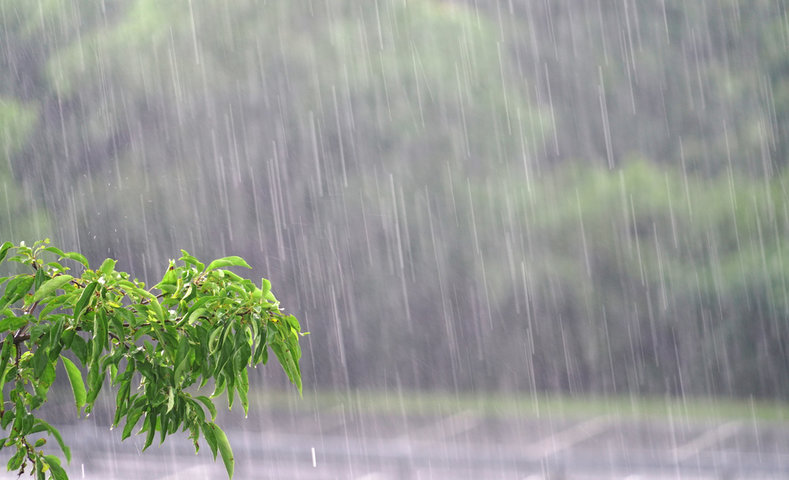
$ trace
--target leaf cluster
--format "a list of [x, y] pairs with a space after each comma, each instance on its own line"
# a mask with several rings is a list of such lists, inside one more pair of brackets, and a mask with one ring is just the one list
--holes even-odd
[[[6, 467], [22, 474], [29, 465], [36, 478], [67, 479], [58, 457], [41, 451], [47, 440], [41, 433], [54, 437], [68, 462], [71, 453], [56, 429], [33, 413], [47, 401], [47, 394], [55, 378], [58, 361], [62, 363], [69, 379], [78, 413], [89, 413], [107, 379], [116, 394], [113, 427], [123, 424], [122, 439], [128, 438], [139, 425], [137, 432], [146, 435], [144, 450], [150, 446], [158, 433], [160, 444], [169, 434], [185, 430], [198, 452], [201, 436], [208, 445], [214, 458], [220, 453], [229, 477], [233, 476], [234, 457], [226, 435], [216, 423], [215, 398], [225, 392], [230, 409], [238, 397], [246, 414], [248, 410], [248, 367], [267, 362], [269, 346], [289, 378], [301, 393], [299, 322], [294, 316], [283, 314], [266, 278], [257, 285], [225, 267], [249, 267], [244, 259], [232, 255], [205, 264], [183, 250], [179, 263], [171, 260], [162, 280], [152, 287], [115, 269], [115, 260], [107, 259], [94, 270], [80, 253], [62, 251], [43, 240], [30, 247], [7, 242], [0, 246], [0, 262], [7, 260], [29, 266], [29, 271], [0, 279], [3, 293], [0, 299], [0, 386], [10, 386], [0, 405], [0, 448], [16, 448]], [[62, 261], [75, 261], [83, 272], [77, 277]], [[201, 394], [201, 386], [214, 385], [211, 395]]]

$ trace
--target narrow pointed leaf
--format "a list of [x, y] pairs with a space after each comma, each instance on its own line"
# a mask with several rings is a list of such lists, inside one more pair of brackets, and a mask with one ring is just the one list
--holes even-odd
[[11, 242], [7, 241], [0, 246], [0, 263], [5, 258], [9, 250], [10, 249], [14, 246]]
[[126, 423], [123, 430], [121, 439], [124, 440], [130, 436], [133, 429], [138, 422], [143, 413], [142, 408], [136, 408], [128, 412], [126, 419]]
[[16, 330], [22, 327], [34, 318], [29, 315], [24, 315], [22, 316], [11, 316], [3, 318], [0, 322], [0, 333], [10, 330]]
[[56, 247], [52, 246], [48, 246], [42, 250], [47, 251], [55, 254], [59, 256], [59, 257], [63, 257], [66, 255], [63, 251]]
[[150, 411], [146, 413], [145, 426], [149, 427], [148, 428], [145, 443], [142, 449], [144, 451], [152, 444], [156, 430], [157, 422], [157, 411]]
[[66, 370], [73, 392], [76, 406], [79, 411], [86, 403], [86, 390], [80, 370], [72, 361], [65, 357], [60, 356]]
[[213, 422], [216, 419], [217, 413], [216, 407], [210, 399], [205, 396], [201, 395], [194, 398], [201, 402], [209, 411]]
[[77, 301], [73, 311], [75, 319], [78, 321], [80, 317], [84, 311], [88, 306], [93, 295], [98, 285], [98, 282], [91, 282], [84, 288], [78, 300]]
[[63, 257], [69, 259], [76, 261], [81, 264], [86, 268], [90, 268], [87, 259], [82, 254], [75, 252], [67, 252], [63, 254]]
[[103, 261], [103, 262], [99, 268], [99, 272], [103, 273], [104, 274], [108, 274], [112, 272], [113, 271], [116, 264], [117, 260], [109, 258], [108, 258]]
[[39, 419], [36, 421], [51, 435], [55, 438], [65, 457], [67, 462], [71, 463], [71, 454], [70, 449], [65, 443], [59, 431], [48, 423], [43, 420]]
[[48, 296], [57, 290], [63, 287], [70, 282], [74, 278], [70, 275], [65, 274], [56, 276], [44, 282], [36, 291], [33, 296], [33, 302], [36, 302]]
[[52, 455], [44, 455], [44, 460], [49, 466], [51, 473], [52, 478], [55, 480], [68, 480], [68, 476], [65, 471], [60, 465], [60, 462], [58, 458]]
[[212, 423], [208, 425], [213, 431], [218, 449], [230, 479], [232, 479], [234, 472], [234, 456], [229, 442], [225, 433], [216, 424]]
[[6, 284], [6, 288], [3, 296], [0, 300], [0, 309], [4, 309], [7, 305], [11, 305], [23, 297], [27, 293], [34, 282], [34, 276], [30, 275], [19, 275], [12, 279]]
[[214, 269], [226, 267], [231, 266], [239, 266], [247, 268], [251, 268], [243, 258], [236, 256], [228, 256], [213, 261], [208, 265], [207, 271], [210, 271]]

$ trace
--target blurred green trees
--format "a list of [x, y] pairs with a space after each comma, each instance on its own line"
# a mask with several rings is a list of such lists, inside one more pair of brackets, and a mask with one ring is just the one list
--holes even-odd
[[785, 172], [788, 115], [785, 8], [776, 2], [735, 0], [717, 3], [605, 1], [597, 2], [399, 1], [357, 2], [219, 1], [102, 3], [66, 0], [42, 3], [0, 0], [6, 46], [0, 56], [0, 124], [5, 134], [9, 207], [44, 205], [53, 225], [51, 236], [96, 258], [119, 257], [147, 279], [182, 246], [201, 256], [222, 256], [232, 247], [284, 286], [286, 304], [297, 305], [318, 343], [307, 341], [305, 374], [313, 384], [447, 388], [482, 387], [612, 392], [656, 392], [787, 396], [779, 375], [786, 367]]
[[[528, 304], [517, 287], [495, 302], [522, 309], [528, 321], [521, 325], [520, 337], [539, 339], [529, 344], [529, 361], [534, 363], [535, 382], [545, 388], [611, 392], [645, 391], [655, 393], [718, 392], [732, 394], [748, 392], [785, 396], [789, 391], [779, 378], [789, 365], [784, 347], [789, 336], [787, 270], [784, 259], [789, 251], [786, 211], [785, 174], [766, 185], [759, 181], [723, 177], [712, 180], [678, 174], [636, 158], [618, 171], [610, 172], [590, 167], [567, 167], [529, 193], [514, 184], [505, 196], [519, 199], [514, 224], [510, 217], [498, 216], [499, 228], [507, 233], [507, 244], [528, 244], [521, 288], [527, 292]], [[494, 205], [501, 200], [495, 196], [487, 200]], [[506, 263], [494, 269], [506, 271]], [[516, 275], [508, 283], [518, 284]]]
[[19, 183], [18, 178], [14, 173], [11, 161], [14, 155], [18, 153], [20, 149], [29, 143], [36, 120], [36, 112], [34, 107], [25, 105], [13, 98], [0, 96], [0, 186], [2, 186], [2, 197], [0, 197], [3, 207], [0, 211], [0, 231], [4, 232], [10, 238], [22, 239], [41, 234], [47, 223], [46, 216], [41, 209], [36, 207], [36, 195], [31, 192], [29, 185]]

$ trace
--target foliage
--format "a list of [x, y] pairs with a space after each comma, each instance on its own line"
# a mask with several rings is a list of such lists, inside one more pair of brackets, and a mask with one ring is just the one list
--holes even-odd
[[[274, 352], [291, 382], [301, 391], [299, 324], [295, 317], [283, 314], [266, 278], [259, 286], [224, 267], [250, 267], [242, 258], [234, 256], [217, 259], [206, 265], [184, 251], [179, 263], [171, 261], [161, 281], [149, 289], [125, 272], [116, 271], [114, 259], [107, 259], [97, 268], [92, 270], [84, 256], [75, 252], [64, 252], [44, 240], [32, 245], [4, 243], [0, 249], [0, 258], [27, 265], [29, 271], [0, 279], [5, 288], [0, 301], [0, 333], [4, 334], [0, 359], [0, 385], [9, 385], [0, 409], [0, 425], [6, 431], [0, 448], [16, 448], [6, 467], [21, 474], [28, 466], [37, 478], [66, 479], [66, 473], [57, 457], [39, 449], [48, 442], [38, 434], [49, 434], [56, 439], [66, 460], [70, 460], [70, 452], [57, 430], [34, 412], [45, 403], [56, 374], [57, 364], [62, 362], [71, 385], [77, 411], [89, 414], [107, 378], [116, 391], [114, 426], [124, 423], [122, 439], [129, 437], [140, 422], [139, 433], [146, 433], [144, 449], [151, 445], [158, 431], [160, 442], [180, 429], [188, 432], [197, 452], [202, 435], [215, 458], [219, 452], [231, 478], [235, 463], [227, 437], [215, 422], [217, 412], [213, 399], [224, 392], [231, 408], [237, 395], [245, 412], [248, 408], [248, 367], [267, 362], [269, 347]], [[78, 263], [82, 275], [73, 275], [61, 262], [66, 259]], [[213, 382], [213, 392], [209, 397], [199, 392], [209, 382]]]
[[[434, 0], [362, 2], [343, 0], [326, 3], [248, 0], [181, 2], [127, 1], [103, 24], [87, 22], [79, 39], [64, 41], [41, 62], [43, 107], [40, 135], [48, 144], [16, 159], [27, 181], [47, 183], [48, 206], [63, 230], [77, 234], [83, 250], [119, 258], [144, 277], [172, 245], [196, 245], [186, 249], [206, 257], [231, 244], [253, 263], [271, 262], [302, 305], [323, 314], [325, 305], [338, 302], [337, 318], [351, 334], [336, 339], [353, 351], [350, 379], [363, 382], [369, 372], [388, 368], [389, 362], [411, 362], [415, 357], [399, 345], [414, 345], [400, 320], [370, 322], [384, 311], [406, 310], [404, 317], [434, 318], [438, 289], [431, 249], [422, 249], [412, 262], [414, 282], [405, 283], [414, 304], [404, 303], [402, 289], [391, 287], [398, 272], [397, 250], [395, 232], [427, 232], [426, 201], [410, 202], [427, 189], [434, 198], [449, 197], [448, 173], [462, 187], [468, 178], [490, 174], [506, 163], [530, 164], [542, 129], [550, 127], [527, 102], [527, 83], [507, 60], [496, 21], [476, 15], [473, 10]], [[313, 349], [322, 368], [335, 364], [337, 345], [322, 342]], [[423, 346], [441, 344], [441, 324], [427, 323]], [[443, 348], [428, 347], [429, 363], [439, 365], [448, 358]], [[457, 264], [456, 251], [446, 251], [438, 260], [442, 266]], [[336, 288], [318, 289], [307, 284], [317, 279]], [[118, 234], [96, 238], [86, 232], [110, 232], [117, 228]], [[69, 151], [52, 167], [52, 152]], [[452, 212], [441, 211], [435, 221], [451, 220]], [[430, 369], [412, 369], [428, 382]], [[413, 235], [413, 243], [425, 244], [423, 235]], [[407, 213], [396, 197], [406, 198]], [[474, 278], [467, 270], [456, 278]], [[128, 256], [143, 249], [146, 256]]]
[[0, 209], [0, 231], [17, 238], [25, 238], [29, 235], [36, 234], [41, 238], [40, 231], [47, 223], [46, 218], [41, 208], [37, 208], [38, 202], [36, 198], [24, 184], [18, 181], [11, 168], [11, 157], [22, 150], [30, 140], [35, 128], [37, 113], [35, 108], [11, 97], [3, 97], [0, 93], [0, 192], [0, 201], [4, 202], [4, 208]]
[[[9, 202], [0, 216], [44, 202], [58, 234], [90, 256], [112, 255], [148, 281], [176, 244], [206, 258], [231, 247], [277, 274], [307, 318], [320, 316], [321, 342], [310, 349], [316, 382], [332, 385], [460, 389], [488, 388], [593, 391], [683, 392], [789, 395], [786, 382], [776, 380], [786, 357], [786, 273], [785, 172], [789, 139], [789, 85], [785, 7], [772, 0], [539, 2], [401, 0], [308, 2], [250, 0], [174, 2], [139, 0], [123, 2], [2, 0], [4, 48], [0, 57], [0, 128], [4, 129], [0, 171]], [[0, 219], [0, 230], [17, 239], [37, 229]]]
[[[543, 390], [652, 393], [752, 395], [786, 398], [789, 388], [781, 379], [789, 364], [784, 346], [789, 340], [789, 289], [785, 280], [789, 275], [789, 221], [787, 217], [786, 173], [768, 184], [758, 181], [731, 182], [729, 177], [702, 179], [640, 159], [630, 159], [625, 167], [612, 172], [604, 168], [570, 166], [552, 172], [530, 191], [516, 182], [478, 193], [481, 209], [488, 209], [506, 199], [516, 205], [514, 214], [494, 216], [494, 228], [502, 232], [508, 245], [526, 244], [522, 281], [514, 275], [489, 280], [493, 305], [510, 305], [508, 311], [522, 309], [506, 323], [513, 334], [498, 343], [492, 360], [501, 362], [519, 348], [519, 338], [540, 339], [530, 343], [525, 372], [509, 379], [527, 387], [532, 381]], [[484, 257], [492, 271], [507, 271], [510, 258], [494, 254]], [[528, 293], [526, 306], [512, 285], [520, 283]], [[482, 250], [495, 251], [489, 243]]]
[[[599, 0], [593, 9], [582, 0], [571, 0], [564, 2], [510, 3], [511, 16], [504, 23], [505, 41], [521, 63], [537, 67], [532, 74], [539, 95], [550, 103], [557, 123], [557, 141], [550, 151], [560, 160], [623, 166], [634, 152], [654, 161], [712, 175], [732, 164], [742, 175], [762, 174], [765, 156], [777, 166], [786, 165], [786, 120], [789, 109], [786, 76], [786, 38], [785, 5], [767, 0], [735, 0], [710, 3], [666, 0], [655, 2]], [[500, 16], [504, 7], [499, 0], [460, 0], [493, 16]]]

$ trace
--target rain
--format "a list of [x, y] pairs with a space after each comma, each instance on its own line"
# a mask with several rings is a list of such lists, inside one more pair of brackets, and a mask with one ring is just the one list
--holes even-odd
[[[94, 266], [107, 259], [152, 286], [183, 249], [203, 260], [240, 255], [254, 268], [237, 273], [270, 280], [283, 309], [301, 321], [303, 397], [274, 361], [250, 373], [249, 415], [218, 402], [240, 479], [641, 479], [789, 479], [789, 136], [789, 3], [785, 0], [324, 0], [125, 0], [0, 0], [0, 241], [31, 242], [46, 238], [63, 250], [82, 252]], [[76, 413], [65, 373], [59, 370], [45, 415], [73, 448], [73, 460], [64, 467], [72, 479], [226, 479], [221, 461], [177, 434], [143, 452], [141, 435], [124, 440], [112, 424], [114, 401], [109, 385], [87, 419]]]

